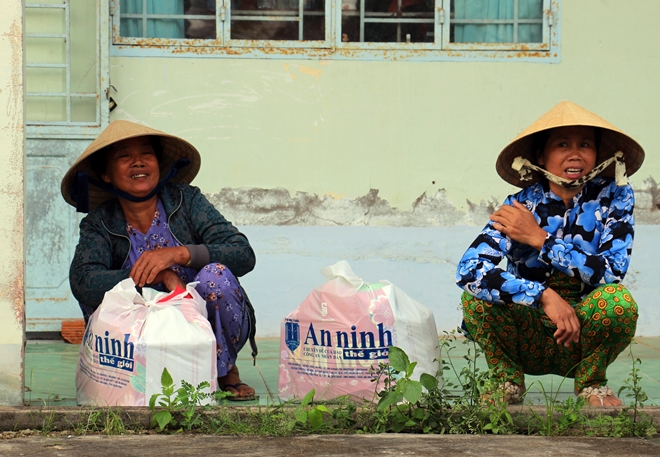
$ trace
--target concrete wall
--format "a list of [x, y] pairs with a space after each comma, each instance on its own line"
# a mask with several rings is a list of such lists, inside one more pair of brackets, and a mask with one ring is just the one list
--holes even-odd
[[389, 279], [433, 310], [440, 329], [449, 329], [458, 324], [457, 302], [461, 291], [453, 285], [453, 266], [495, 206], [514, 190], [495, 174], [496, 154], [520, 131], [561, 100], [569, 99], [595, 112], [636, 138], [648, 152], [645, 164], [631, 180], [637, 193], [638, 238], [627, 283], [640, 303], [642, 318], [639, 334], [660, 335], [653, 299], [660, 291], [653, 275], [660, 249], [653, 241], [659, 222], [660, 138], [656, 133], [660, 118], [656, 105], [660, 94], [657, 76], [660, 72], [660, 31], [654, 23], [660, 12], [659, 1], [562, 0], [561, 5], [561, 62], [556, 64], [508, 61], [434, 62], [286, 60], [176, 57], [111, 57], [111, 79], [119, 106], [110, 116], [141, 122], [184, 137], [201, 149], [204, 167], [195, 181], [219, 209], [251, 237], [258, 255], [257, 269], [243, 280], [257, 307], [261, 336], [277, 336], [279, 321], [324, 279], [317, 270], [342, 258], [350, 261], [365, 280]]
[[24, 339], [24, 258], [23, 211], [24, 183], [24, 137], [23, 80], [24, 66], [22, 0], [5, 0], [0, 17], [0, 67], [0, 160], [3, 169], [0, 185], [0, 232], [3, 245], [0, 254], [0, 405], [22, 405], [24, 372], [23, 365]]

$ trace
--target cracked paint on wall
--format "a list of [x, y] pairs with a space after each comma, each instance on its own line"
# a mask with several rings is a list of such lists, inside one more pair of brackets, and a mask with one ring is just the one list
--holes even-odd
[[[386, 200], [380, 197], [378, 189], [371, 189], [364, 196], [338, 198], [330, 194], [320, 195], [304, 192], [297, 192], [293, 195], [285, 188], [268, 189], [254, 188], [224, 188], [219, 193], [206, 194], [210, 201], [229, 220], [238, 225], [311, 226], [380, 226], [403, 227], [447, 227], [461, 225], [483, 225], [503, 199], [494, 197], [476, 202], [466, 201], [467, 209], [460, 209], [448, 198], [444, 189], [440, 189], [434, 194], [423, 193], [412, 204], [410, 208], [395, 208]], [[635, 217], [638, 224], [660, 224], [660, 188], [653, 177], [649, 176], [635, 192], [636, 198]]]

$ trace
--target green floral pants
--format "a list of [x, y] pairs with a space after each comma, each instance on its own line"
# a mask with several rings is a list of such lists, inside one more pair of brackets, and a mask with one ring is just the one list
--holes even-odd
[[467, 293], [462, 296], [464, 320], [470, 334], [484, 351], [489, 367], [499, 373], [503, 381], [510, 381], [521, 386], [524, 382], [524, 374], [540, 375], [553, 374], [575, 378], [574, 386], [576, 394], [586, 387], [599, 387], [607, 384], [606, 369], [630, 343], [634, 335], [638, 316], [637, 307], [628, 290], [622, 284], [608, 284], [598, 287], [582, 300], [579, 299], [580, 281], [574, 278], [569, 278], [563, 273], [556, 273], [548, 279], [548, 285], [573, 306], [581, 325], [580, 340], [569, 347], [557, 344], [553, 336], [556, 326], [552, 323], [543, 310], [515, 304], [500, 305], [480, 300]]

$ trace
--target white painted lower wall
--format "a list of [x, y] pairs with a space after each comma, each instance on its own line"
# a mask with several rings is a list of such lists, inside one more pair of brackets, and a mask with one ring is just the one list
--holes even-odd
[[[427, 228], [405, 227], [248, 226], [240, 228], [248, 237], [258, 257], [255, 270], [240, 280], [256, 308], [258, 337], [278, 337], [282, 319], [299, 305], [311, 290], [326, 280], [319, 270], [340, 260], [348, 261], [356, 274], [367, 282], [376, 282], [385, 278], [433, 311], [439, 333], [453, 330], [461, 323], [461, 312], [458, 308], [461, 291], [454, 282], [456, 264], [482, 227], [462, 226]], [[639, 305], [640, 313], [636, 336], [660, 336], [660, 308], [654, 304], [658, 294], [657, 261], [660, 256], [660, 225], [638, 225], [630, 270], [624, 282]]]
[[25, 335], [24, 328], [25, 303], [24, 296], [24, 232], [23, 228], [24, 188], [24, 149], [25, 145], [23, 96], [24, 92], [24, 70], [22, 0], [4, 0], [0, 17], [0, 85], [0, 161], [2, 165], [2, 177], [0, 181], [0, 238], [2, 242], [0, 250], [0, 405], [20, 405], [23, 401], [23, 355]]

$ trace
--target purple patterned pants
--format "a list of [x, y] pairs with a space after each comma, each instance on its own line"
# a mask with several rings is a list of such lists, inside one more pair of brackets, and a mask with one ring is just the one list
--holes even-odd
[[246, 303], [242, 288], [233, 274], [228, 268], [221, 264], [214, 263], [207, 265], [200, 270], [193, 280], [200, 282], [196, 287], [197, 292], [206, 300], [208, 317], [215, 334], [217, 343], [217, 363], [218, 377], [225, 376], [236, 362], [237, 354], [246, 342], [248, 334], [248, 319], [246, 309]]

